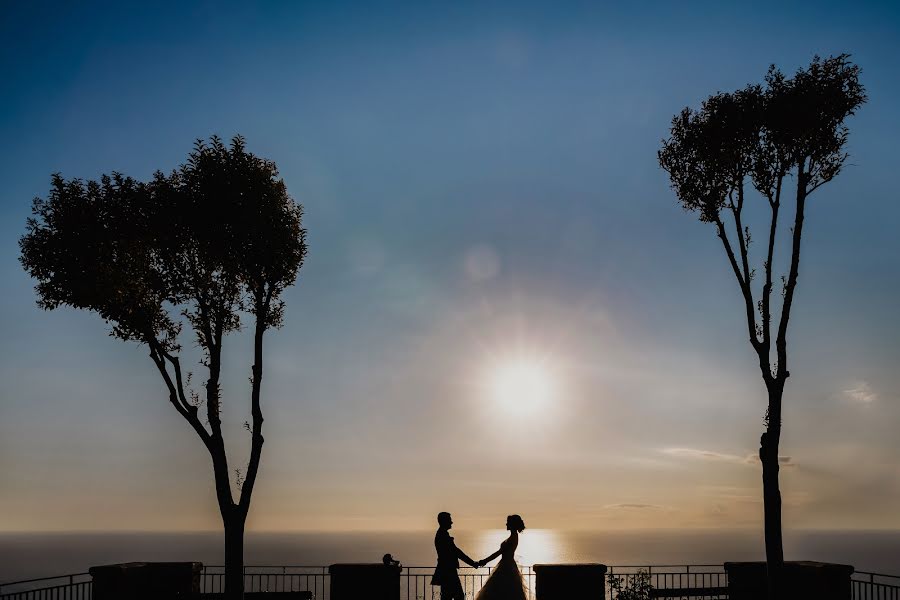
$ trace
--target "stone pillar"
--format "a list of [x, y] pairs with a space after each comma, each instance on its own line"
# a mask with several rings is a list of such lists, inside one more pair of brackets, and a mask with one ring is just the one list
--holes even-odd
[[329, 567], [330, 581], [330, 600], [358, 600], [362, 598], [369, 600], [397, 600], [400, 596], [400, 579], [401, 567], [397, 565], [386, 565], [382, 563], [362, 563], [358, 564], [334, 564]]
[[194, 598], [200, 591], [200, 573], [203, 565], [199, 562], [133, 562], [118, 564], [90, 567], [89, 572], [92, 578], [92, 600], [178, 600]]
[[[786, 561], [784, 566], [783, 581], [784, 589], [782, 595], [786, 598], [814, 598], [818, 600], [851, 600], [851, 576], [855, 568], [849, 565], [806, 561]], [[729, 600], [756, 600], [767, 596], [767, 571], [765, 562], [728, 562], [723, 565], [728, 577]]]
[[587, 563], [585, 564], [537, 564], [533, 567], [536, 577], [536, 600], [605, 600], [605, 594], [607, 566], [602, 564]]

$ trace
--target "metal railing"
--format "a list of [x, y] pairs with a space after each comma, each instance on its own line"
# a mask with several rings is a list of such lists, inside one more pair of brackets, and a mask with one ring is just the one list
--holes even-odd
[[900, 600], [900, 576], [873, 573], [862, 571], [855, 571], [851, 577], [851, 587], [853, 600]]
[[[648, 577], [653, 590], [706, 590], [720, 592], [728, 586], [727, 577], [722, 564], [717, 565], [649, 565], [645, 566], [631, 565], [609, 566], [607, 573], [608, 577], [605, 598], [614, 598], [608, 580], [610, 576], [621, 579], [626, 588], [643, 573]], [[716, 593], [702, 596], [703, 600], [728, 599], [728, 593]], [[698, 595], [680, 595], [666, 596], [672, 598], [694, 598]]]
[[[727, 588], [727, 577], [722, 565], [614, 565], [608, 567], [608, 575], [620, 578], [626, 587], [644, 572], [655, 590], [711, 590]], [[326, 566], [305, 566], [263, 565], [245, 567], [245, 590], [249, 592], [311, 592], [316, 600], [330, 600], [330, 575]], [[92, 596], [92, 582], [88, 572], [53, 577], [39, 578], [0, 584], [0, 600], [90, 600]], [[858, 571], [853, 574], [851, 582], [851, 600], [900, 600], [900, 576]], [[404, 567], [401, 572], [401, 588], [399, 600], [439, 600], [440, 588], [429, 585], [434, 567]], [[473, 599], [493, 570], [488, 567], [477, 569], [465, 567], [460, 569], [460, 577], [467, 599]], [[216, 594], [224, 591], [224, 566], [203, 566], [200, 580], [201, 594]], [[529, 600], [535, 600], [535, 573], [530, 565], [521, 568]], [[611, 593], [607, 580], [605, 597], [615, 600]], [[727, 599], [727, 593], [702, 597]], [[683, 594], [682, 599], [694, 598]]]
[[[257, 566], [244, 566], [244, 584], [245, 592], [287, 592], [310, 591], [316, 599], [327, 598], [329, 583], [328, 566], [303, 566], [259, 565]], [[225, 584], [224, 566], [219, 565], [205, 566], [200, 574], [200, 594], [218, 594], [224, 592]]]
[[[315, 600], [330, 600], [330, 578], [328, 567], [318, 566], [263, 566], [245, 567], [244, 579], [246, 592], [292, 592], [311, 591]], [[401, 571], [399, 600], [440, 600], [440, 587], [431, 586], [431, 578], [435, 567], [403, 567]], [[493, 570], [489, 567], [478, 569], [465, 567], [460, 569], [460, 578], [467, 599], [473, 599]], [[218, 593], [224, 591], [224, 567], [218, 565], [204, 566], [201, 576], [201, 594]], [[529, 600], [534, 600], [534, 573], [531, 567], [526, 566], [521, 568]]]
[[0, 584], [0, 600], [90, 600], [92, 593], [92, 579], [88, 573], [79, 573], [59, 576], [30, 579]]
[[[315, 566], [258, 566], [245, 568], [245, 592], [289, 592], [311, 591], [315, 600], [330, 600], [330, 577], [327, 567]], [[647, 573], [654, 590], [687, 589], [718, 589], [727, 587], [727, 579], [722, 565], [669, 565], [635, 566], [609, 566], [608, 574], [621, 578], [626, 588], [641, 572]], [[440, 600], [440, 588], [430, 584], [434, 567], [404, 567], [401, 572], [399, 600]], [[473, 600], [492, 572], [490, 567], [478, 569], [463, 566], [459, 572], [460, 578], [467, 600]], [[224, 568], [220, 566], [205, 566], [201, 576], [201, 593], [218, 593], [224, 590]], [[535, 572], [531, 566], [521, 566], [521, 570], [528, 600], [535, 600]], [[712, 600], [727, 598], [727, 594], [717, 594], [704, 597]], [[606, 584], [606, 598], [613, 598], [607, 580]]]

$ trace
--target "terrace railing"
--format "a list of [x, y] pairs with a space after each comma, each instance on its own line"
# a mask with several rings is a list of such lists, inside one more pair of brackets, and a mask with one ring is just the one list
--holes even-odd
[[[642, 573], [646, 573], [650, 580], [653, 590], [657, 592], [681, 590], [696, 590], [704, 595], [660, 595], [652, 597], [681, 598], [701, 598], [705, 600], [727, 599], [727, 577], [723, 565], [719, 565], [659, 565], [637, 566], [633, 565], [609, 566], [607, 572], [608, 576], [616, 577], [622, 580], [623, 588], [627, 588], [630, 583]], [[607, 581], [606, 598], [614, 598]]]
[[852, 600], [900, 600], [900, 576], [873, 573], [862, 571], [855, 571], [851, 577]]
[[[245, 592], [282, 592], [311, 591], [315, 600], [330, 600], [330, 577], [327, 566], [254, 566], [245, 568]], [[401, 570], [400, 593], [398, 600], [440, 600], [440, 589], [429, 584], [435, 567], [405, 567]], [[460, 569], [460, 578], [467, 598], [473, 598], [490, 575], [492, 569], [488, 567], [477, 569], [466, 567]], [[224, 591], [224, 566], [204, 566], [201, 576], [201, 594], [218, 593]], [[534, 573], [531, 567], [522, 567], [522, 572], [530, 600], [534, 600]]]
[[[329, 600], [330, 577], [327, 567], [315, 566], [255, 566], [245, 568], [245, 591], [254, 592], [311, 591], [316, 600]], [[719, 589], [727, 587], [727, 579], [722, 565], [655, 565], [651, 566], [610, 566], [607, 573], [621, 578], [626, 587], [642, 571], [648, 573], [654, 589], [715, 588]], [[439, 600], [440, 588], [429, 585], [435, 567], [404, 567], [401, 572], [401, 588], [399, 600]], [[460, 577], [467, 599], [473, 599], [491, 573], [491, 567], [477, 569], [464, 567], [460, 569]], [[201, 576], [201, 593], [221, 593], [224, 588], [224, 566], [205, 566]], [[521, 570], [529, 600], [535, 600], [535, 573], [531, 566], [522, 566]], [[727, 594], [715, 594], [705, 598], [727, 598]], [[607, 583], [606, 597], [610, 598], [610, 591]]]
[[[642, 571], [648, 574], [656, 597], [679, 598], [686, 600], [701, 597], [696, 594], [677, 596], [659, 593], [663, 590], [692, 590], [721, 591], [727, 587], [727, 578], [722, 565], [658, 565], [636, 566], [614, 565], [608, 567], [608, 574], [620, 578], [626, 586]], [[245, 589], [249, 592], [267, 592], [310, 591], [316, 600], [330, 600], [330, 577], [327, 566], [245, 566]], [[92, 600], [92, 583], [89, 573], [74, 574], [0, 584], [0, 600]], [[900, 600], [900, 576], [858, 571], [852, 577], [852, 600]], [[439, 588], [429, 585], [433, 567], [404, 567], [401, 572], [401, 592], [399, 600], [438, 600], [440, 596]], [[468, 599], [473, 599], [490, 574], [491, 568], [474, 569], [462, 568], [459, 574]], [[220, 566], [205, 566], [201, 573], [201, 594], [215, 594], [224, 591], [224, 568]], [[530, 600], [535, 600], [535, 575], [532, 567], [521, 567]], [[704, 594], [701, 598], [728, 599], [727, 593]], [[606, 597], [615, 600], [607, 584]]]
[[91, 600], [92, 580], [88, 573], [79, 573], [59, 576], [32, 579], [0, 584], [0, 600]]

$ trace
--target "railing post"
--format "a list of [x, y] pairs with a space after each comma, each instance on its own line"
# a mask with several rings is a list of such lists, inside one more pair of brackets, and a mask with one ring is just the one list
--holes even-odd
[[535, 590], [537, 600], [564, 600], [579, 599], [604, 600], [606, 593], [606, 578], [607, 569], [606, 565], [591, 563], [583, 564], [540, 564], [532, 566], [535, 573]]
[[[786, 597], [807, 597], [825, 600], [849, 598], [852, 594], [852, 575], [855, 569], [849, 565], [806, 561], [787, 561], [784, 565], [784, 575], [782, 583]], [[729, 562], [724, 565], [728, 581], [729, 597], [733, 600], [754, 600], [765, 595], [767, 576], [765, 562]]]
[[399, 566], [380, 563], [361, 563], [359, 564], [334, 564], [329, 567], [330, 579], [330, 592], [329, 597], [333, 600], [354, 600], [358, 598], [366, 597], [372, 600], [397, 600], [400, 596], [400, 582], [401, 570]]
[[88, 571], [92, 578], [92, 599], [97, 600], [161, 600], [199, 593], [202, 562], [185, 562], [183, 563], [128, 563], [91, 567]]

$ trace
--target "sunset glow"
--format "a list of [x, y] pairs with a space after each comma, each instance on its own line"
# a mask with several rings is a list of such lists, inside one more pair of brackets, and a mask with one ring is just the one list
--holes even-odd
[[[516, 553], [517, 563], [528, 565], [554, 563], [565, 559], [565, 553], [562, 547], [562, 541], [558, 533], [550, 529], [527, 529], [519, 536], [519, 543]], [[478, 539], [476, 555], [488, 555], [499, 547], [500, 543], [509, 536], [509, 531], [497, 529], [484, 532]]]
[[[496, 550], [507, 514], [519, 513], [527, 523], [518, 552], [525, 564], [571, 559], [574, 542], [553, 533], [747, 530], [738, 548], [703, 559], [738, 560], [763, 554], [764, 497], [759, 448], [769, 399], [746, 323], [773, 264], [771, 317], [780, 318], [791, 257], [797, 177], [791, 176], [769, 261], [769, 203], [747, 180], [747, 215], [748, 279], [757, 296], [747, 306], [714, 226], [686, 212], [657, 156], [675, 115], [717, 91], [762, 85], [772, 62], [789, 76], [821, 56], [850, 52], [871, 98], [847, 123], [847, 166], [808, 203], [800, 276], [788, 336], [790, 377], [785, 384], [779, 468], [785, 544], [793, 544], [796, 530], [900, 531], [900, 315], [900, 244], [895, 151], [899, 128], [900, 3], [713, 4], [694, 10], [676, 3], [171, 3], [8, 2], [0, 27], [6, 45], [0, 129], [9, 144], [4, 160], [0, 266], [4, 282], [0, 374], [0, 532], [222, 532], [222, 512], [207, 444], [196, 435], [218, 418], [235, 496], [254, 455], [260, 462], [245, 528], [249, 534], [336, 534], [353, 551], [341, 555], [330, 546], [276, 560], [376, 560], [391, 551], [407, 565], [432, 561], [437, 511], [451, 511], [461, 547], [478, 556], [479, 534], [493, 529], [484, 552]], [[179, 174], [197, 139], [241, 137], [250, 153], [274, 163], [288, 195], [302, 207], [309, 253], [264, 339], [260, 399], [264, 449], [253, 455], [254, 314], [224, 336], [219, 375], [220, 405], [209, 412], [209, 361], [181, 309], [162, 304], [178, 327], [185, 405], [175, 405], [147, 345], [110, 336], [109, 312], [39, 302], [39, 282], [20, 261], [34, 200], [56, 194], [52, 174], [84, 183], [117, 171], [149, 185], [155, 171]], [[367, 546], [350, 536], [399, 533], [419, 544], [408, 551], [388, 538]], [[212, 236], [226, 234], [218, 200], [202, 219]], [[621, 546], [602, 537], [605, 547], [578, 557], [616, 561]], [[242, 253], [273, 237], [259, 234], [227, 257], [250, 269]], [[154, 276], [108, 288], [134, 295]], [[147, 557], [123, 542], [111, 560]], [[183, 240], [166, 227], [141, 241]], [[629, 557], [650, 561], [653, 544], [643, 542]], [[673, 532], [674, 561], [691, 560]], [[248, 541], [248, 558], [276, 561]], [[111, 259], [93, 262], [99, 275], [117, 260]], [[198, 429], [183, 417], [197, 408]], [[79, 284], [85, 295], [107, 288]], [[181, 297], [180, 287], [153, 298]], [[769, 349], [777, 359], [777, 326]]]
[[528, 357], [518, 357], [496, 366], [490, 375], [489, 388], [490, 399], [498, 409], [517, 413], [522, 416], [531, 417], [542, 413], [552, 404], [558, 389], [558, 384], [552, 371], [543, 361]]

